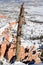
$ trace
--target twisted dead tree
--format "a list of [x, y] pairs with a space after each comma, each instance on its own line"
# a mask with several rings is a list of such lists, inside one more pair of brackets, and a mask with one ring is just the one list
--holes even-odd
[[17, 35], [16, 41], [17, 39], [16, 44], [16, 60], [19, 61], [20, 60], [19, 55], [21, 42], [21, 36], [22, 26], [24, 22], [24, 6], [23, 8], [24, 2], [21, 6], [19, 18], [18, 24]]

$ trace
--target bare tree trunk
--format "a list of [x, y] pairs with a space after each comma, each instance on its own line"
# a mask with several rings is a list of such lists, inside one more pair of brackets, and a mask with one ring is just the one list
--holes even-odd
[[24, 20], [24, 10], [23, 3], [21, 6], [19, 18], [18, 25], [17, 33], [17, 37], [16, 40], [17, 38], [16, 47], [16, 60], [19, 61], [20, 59], [19, 55], [21, 42], [21, 35], [22, 27]]

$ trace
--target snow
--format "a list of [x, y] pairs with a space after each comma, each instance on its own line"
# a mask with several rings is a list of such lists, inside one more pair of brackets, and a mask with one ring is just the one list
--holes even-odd
[[7, 23], [2, 27], [0, 29], [0, 35], [5, 29], [6, 28], [10, 25]]
[[[25, 11], [24, 10], [25, 14], [24, 12], [26, 24], [22, 26], [22, 30], [21, 41], [21, 45], [24, 46], [25, 49], [27, 46], [31, 46], [35, 44], [33, 43], [35, 43], [36, 48], [39, 48], [40, 45], [40, 40], [30, 40], [30, 37], [35, 37], [39, 36], [39, 38], [42, 34], [43, 36], [43, 3], [42, 0], [39, 1], [39, 0], [38, 1], [38, 3], [36, 7], [35, 4], [31, 1], [33, 0], [26, 0], [28, 1], [24, 0], [25, 1], [24, 7]], [[12, 0], [14, 1], [10, 1], [9, 3], [2, 3], [1, 1], [0, 6], [1, 4], [0, 9], [0, 14], [3, 14], [9, 17], [11, 19], [4, 19], [6, 18], [2, 19], [1, 17], [0, 22], [0, 35], [5, 29], [6, 28], [9, 26], [9, 22], [15, 21], [14, 22], [18, 20], [19, 13], [20, 9], [21, 1], [20, 3], [16, 2], [21, 0]], [[17, 33], [17, 28], [18, 24], [15, 25], [11, 28], [14, 29]], [[20, 62], [15, 62], [15, 64], [13, 65], [26, 65]], [[10, 36], [9, 42], [11, 42], [12, 41], [12, 37]], [[42, 23], [36, 23], [35, 20], [40, 21], [38, 22], [42, 22]], [[0, 37], [0, 42], [1, 40], [0, 44], [2, 42], [2, 38], [4, 37]], [[14, 32], [12, 30], [11, 29], [10, 33]], [[31, 20], [35, 21], [33, 22], [29, 21]], [[42, 45], [43, 43], [43, 42], [41, 42]], [[26, 3], [29, 2], [28, 4]], [[17, 35], [16, 33], [15, 36]], [[2, 4], [3, 4], [3, 5], [2, 6]], [[41, 5], [41, 6], [40, 7], [40, 5]], [[5, 64], [5, 63], [4, 62], [4, 64]], [[7, 65], [7, 64], [6, 63], [6, 65]], [[40, 65], [41, 65], [41, 64], [40, 63]], [[22, 0], [22, 1], [23, 1], [23, 0]]]
[[[43, 35], [43, 24], [37, 23], [36, 22], [31, 22], [31, 21], [29, 21], [31, 18], [32, 20], [43, 21], [43, 6], [37, 6], [36, 8], [35, 6], [29, 6], [30, 5], [24, 4], [25, 12], [24, 14], [25, 16], [26, 25], [24, 25], [22, 26], [22, 34], [21, 37], [22, 37], [21, 43], [22, 43], [23, 46], [25, 44], [24, 48], [25, 47], [29, 45], [30, 46], [33, 45], [34, 41], [33, 41], [29, 39], [29, 38], [34, 36], [35, 37]], [[0, 28], [0, 35], [4, 31], [5, 28], [8, 27], [9, 24], [7, 23], [18, 20], [19, 12], [20, 11], [20, 4], [18, 4], [14, 2], [10, 2], [10, 3], [3, 3], [3, 5], [1, 4], [0, 8], [1, 10], [0, 11], [1, 14], [4, 14], [11, 18], [6, 20], [6, 19], [4, 21], [7, 21], [4, 24], [3, 19], [0, 19], [1, 22], [2, 23], [0, 26], [1, 28]], [[14, 25], [13, 28], [14, 30], [17, 31], [17, 26], [18, 24]], [[36, 40], [35, 43], [36, 43], [36, 45], [39, 47], [39, 45], [37, 44], [39, 41], [37, 42]], [[4, 25], [2, 28], [2, 24]], [[10, 41], [13, 39], [11, 38]], [[15, 6], [16, 6], [16, 9]], [[5, 12], [5, 11], [7, 11]], [[15, 3], [15, 4], [14, 3]], [[12, 4], [12, 5], [11, 5]], [[27, 13], [26, 13], [27, 12]], [[26, 44], [25, 43], [26, 43]]]
[[15, 64], [13, 65], [27, 65], [21, 62], [15, 62]]

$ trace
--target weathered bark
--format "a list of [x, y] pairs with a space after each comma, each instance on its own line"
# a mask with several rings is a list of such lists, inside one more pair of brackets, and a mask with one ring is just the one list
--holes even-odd
[[17, 34], [17, 36], [16, 40], [17, 38], [16, 45], [16, 60], [19, 61], [20, 59], [19, 55], [21, 42], [21, 36], [22, 26], [24, 22], [24, 10], [23, 3], [21, 6], [19, 18], [18, 25]]

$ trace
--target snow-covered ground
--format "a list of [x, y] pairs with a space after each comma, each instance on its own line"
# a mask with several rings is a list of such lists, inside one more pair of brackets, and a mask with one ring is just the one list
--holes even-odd
[[[26, 24], [22, 26], [22, 31], [21, 40], [21, 44], [25, 47], [27, 47], [29, 44], [29, 46], [34, 45], [35, 42], [37, 44], [35, 44], [38, 49], [39, 45], [40, 47], [40, 43], [42, 43], [43, 45], [43, 42], [39, 42], [41, 41], [39, 40], [30, 40], [30, 37], [35, 37], [39, 36], [39, 38], [42, 34], [43, 36], [43, 4], [43, 0], [13, 0], [9, 2], [4, 2], [0, 1], [0, 16], [1, 14], [4, 15], [8, 16], [8, 19], [4, 18], [0, 18], [0, 35], [5, 29], [6, 28], [9, 26], [9, 22], [14, 22], [18, 20], [18, 18], [20, 10], [20, 6], [23, 1], [25, 2], [24, 5], [24, 12], [25, 20]], [[17, 31], [17, 25], [14, 25], [13, 29], [16, 31]], [[35, 20], [38, 22], [42, 22], [42, 23], [36, 23]], [[3, 37], [0, 37], [0, 41], [1, 41]], [[18, 63], [21, 65], [24, 65], [22, 64]], [[5, 1], [6, 0], [4, 0], [4, 1]], [[8, 0], [8, 1], [9, 1], [10, 0]], [[35, 3], [35, 1], [36, 1], [36, 2]], [[3, 4], [3, 5], [2, 6], [2, 4]], [[31, 21], [30, 22], [30, 20], [31, 20]], [[33, 21], [35, 22], [32, 22]], [[11, 30], [11, 32], [12, 32], [12, 31]], [[16, 64], [15, 63], [15, 65], [16, 65]], [[18, 64], [17, 63], [17, 65], [18, 65]]]
[[[43, 22], [43, 5], [40, 4], [43, 2], [42, 0], [41, 1], [38, 0], [38, 1], [35, 1], [38, 2], [36, 3], [37, 6], [35, 6], [34, 2], [31, 0], [28, 2], [28, 0], [27, 1], [25, 0], [24, 7], [25, 10], [24, 11], [26, 12], [24, 14], [25, 16], [26, 25], [23, 25], [23, 27], [22, 27], [22, 39], [23, 41], [22, 42], [25, 43], [26, 42], [28, 44], [32, 45], [33, 42], [32, 42], [32, 40], [29, 40], [30, 37], [33, 37], [33, 36], [36, 37], [36, 36], [40, 36], [43, 35], [43, 23], [36, 23], [35, 21], [34, 22], [31, 22], [30, 20], [36, 20], [41, 22]], [[18, 1], [10, 1], [10, 2], [5, 3], [5, 2], [3, 3], [3, 2], [0, 2], [0, 4], [1, 6], [0, 6], [0, 14], [5, 15], [9, 17], [9, 19], [6, 19], [6, 18], [0, 18], [0, 35], [1, 33], [8, 25], [9, 22], [12, 22], [18, 20], [19, 12], [20, 11], [20, 6], [21, 4], [20, 5], [21, 1], [18, 2]], [[14, 27], [16, 29], [17, 27], [16, 26]], [[37, 5], [37, 3], [40, 3]], [[37, 43], [37, 41], [34, 42]], [[31, 3], [31, 5], [29, 3]], [[17, 7], [15, 8], [15, 6]], [[28, 2], [28, 5], [27, 2]], [[2, 5], [2, 4], [4, 4]], [[24, 29], [24, 28], [26, 28]], [[25, 40], [27, 40], [25, 41]], [[20, 2], [20, 3], [19, 3]], [[41, 6], [40, 6], [41, 5]]]

